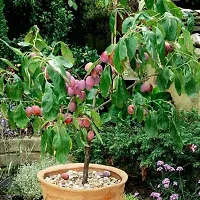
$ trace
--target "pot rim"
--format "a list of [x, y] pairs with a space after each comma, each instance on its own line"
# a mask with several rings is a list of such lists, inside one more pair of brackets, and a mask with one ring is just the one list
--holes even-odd
[[75, 168], [83, 168], [84, 164], [85, 163], [71, 163], [69, 164], [65, 164], [57, 165], [50, 167], [49, 167], [38, 172], [37, 177], [39, 180], [41, 184], [47, 185], [52, 188], [62, 191], [66, 191], [81, 192], [87, 192], [92, 191], [90, 192], [105, 190], [105, 188], [107, 189], [115, 187], [119, 187], [125, 185], [128, 179], [128, 175], [123, 171], [117, 168], [109, 166], [97, 164], [89, 164], [89, 169], [92, 168], [107, 170], [113, 172], [121, 177], [121, 182], [117, 184], [95, 189], [81, 189], [65, 188], [52, 184], [44, 180], [45, 173], [46, 174], [50, 172], [54, 172], [65, 169], [73, 170]]

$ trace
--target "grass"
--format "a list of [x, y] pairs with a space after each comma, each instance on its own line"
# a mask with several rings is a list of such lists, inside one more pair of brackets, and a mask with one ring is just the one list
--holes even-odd
[[125, 200], [138, 200], [138, 198], [134, 197], [135, 196], [128, 194], [130, 195], [125, 195]]

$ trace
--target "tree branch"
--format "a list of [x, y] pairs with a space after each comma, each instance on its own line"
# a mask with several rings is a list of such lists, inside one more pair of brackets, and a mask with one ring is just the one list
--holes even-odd
[[[146, 77], [140, 80], [136, 81], [131, 85], [128, 87], [127, 86], [127, 90], [134, 88], [135, 88], [135, 87], [137, 84], [148, 80], [150, 77], [157, 76], [157, 74], [153, 74], [153, 75], [146, 76]], [[111, 97], [110, 99], [101, 104], [100, 106], [95, 109], [96, 110], [98, 110], [102, 107], [106, 105], [112, 101]]]
[[85, 147], [85, 156], [84, 163], [83, 178], [82, 183], [84, 186], [85, 182], [86, 184], [88, 180], [88, 172], [89, 168], [90, 156], [90, 146], [88, 145], [86, 146]]

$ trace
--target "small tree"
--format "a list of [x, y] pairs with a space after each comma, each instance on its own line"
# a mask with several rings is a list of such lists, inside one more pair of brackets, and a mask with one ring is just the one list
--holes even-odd
[[[130, 119], [145, 123], [147, 133], [156, 138], [159, 130], [170, 129], [172, 139], [180, 150], [184, 145], [181, 136], [177, 113], [174, 105], [169, 101], [169, 94], [165, 92], [173, 82], [179, 95], [183, 92], [191, 96], [195, 95], [198, 91], [200, 82], [199, 80], [200, 66], [193, 52], [193, 46], [189, 31], [192, 26], [189, 19], [186, 28], [182, 22], [183, 14], [170, 0], [146, 1], [144, 9], [135, 14], [131, 14], [122, 22], [122, 35], [116, 44], [116, 15], [125, 8], [119, 9], [116, 4], [110, 19], [110, 25], [113, 36], [112, 43], [96, 62], [86, 64], [85, 69], [87, 73], [83, 79], [74, 78], [70, 73], [74, 62], [73, 55], [66, 44], [59, 42], [50, 47], [45, 43], [39, 34], [39, 30], [35, 25], [26, 36], [24, 42], [19, 43], [22, 49], [10, 48], [21, 57], [21, 63], [15, 67], [11, 62], [5, 61], [15, 70], [15, 74], [1, 69], [0, 87], [2, 96], [1, 101], [2, 112], [12, 125], [24, 129], [31, 120], [35, 132], [40, 132], [42, 144], [42, 153], [49, 152], [62, 162], [66, 161], [67, 155], [72, 147], [72, 143], [69, 132], [73, 130], [77, 143], [85, 149], [85, 158], [83, 184], [87, 182], [88, 170], [90, 158], [90, 147], [95, 136], [102, 142], [99, 132], [104, 121], [108, 121], [113, 113], [123, 120]], [[129, 67], [138, 75], [136, 81], [127, 88], [123, 75]], [[147, 67], [153, 68], [155, 72], [151, 74], [147, 74]], [[155, 79], [155, 87], [149, 81], [150, 76]], [[106, 120], [101, 117], [102, 112], [107, 114]], [[125, 5], [125, 1], [120, 1]]]

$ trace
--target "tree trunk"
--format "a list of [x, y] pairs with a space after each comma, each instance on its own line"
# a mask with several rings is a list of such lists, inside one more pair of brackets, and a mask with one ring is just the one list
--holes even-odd
[[89, 168], [90, 156], [90, 146], [88, 145], [89, 146], [85, 146], [85, 155], [84, 166], [83, 177], [82, 184], [83, 184], [87, 183], [88, 179], [88, 172]]

